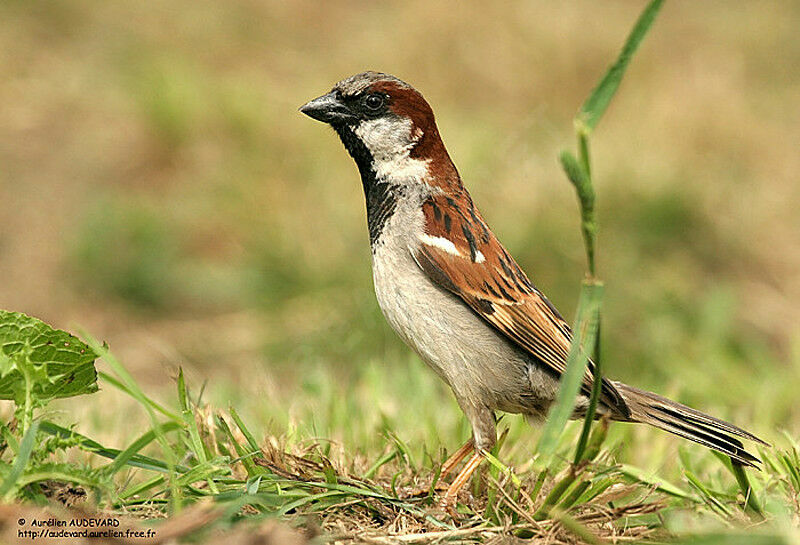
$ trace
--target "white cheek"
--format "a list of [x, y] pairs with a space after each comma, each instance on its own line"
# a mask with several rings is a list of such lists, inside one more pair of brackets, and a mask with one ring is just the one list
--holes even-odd
[[407, 154], [414, 141], [411, 137], [411, 121], [407, 119], [393, 119], [381, 118], [362, 121], [354, 131], [360, 137], [375, 159], [384, 158], [404, 152]]
[[421, 179], [428, 174], [427, 164], [428, 160], [415, 159], [410, 157], [410, 150], [421, 136], [421, 131], [412, 129], [412, 122], [407, 119], [392, 119], [381, 118], [363, 121], [353, 130], [369, 150], [373, 157], [373, 167], [378, 178], [386, 179], [390, 178], [398, 180]]

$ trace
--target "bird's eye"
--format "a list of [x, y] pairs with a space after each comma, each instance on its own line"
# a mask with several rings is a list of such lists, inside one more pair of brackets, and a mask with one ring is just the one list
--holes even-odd
[[375, 112], [379, 110], [383, 107], [384, 103], [384, 97], [379, 94], [371, 94], [365, 97], [364, 103], [367, 109], [371, 111]]

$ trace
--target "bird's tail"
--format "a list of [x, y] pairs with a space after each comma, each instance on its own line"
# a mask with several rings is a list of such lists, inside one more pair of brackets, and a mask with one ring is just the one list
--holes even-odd
[[756, 467], [760, 460], [745, 450], [743, 444], [737, 437], [767, 445], [764, 441], [744, 430], [733, 425], [653, 393], [637, 389], [619, 382], [613, 382], [614, 387], [620, 393], [630, 410], [628, 421], [644, 423], [688, 439], [729, 456], [734, 460], [746, 466]]

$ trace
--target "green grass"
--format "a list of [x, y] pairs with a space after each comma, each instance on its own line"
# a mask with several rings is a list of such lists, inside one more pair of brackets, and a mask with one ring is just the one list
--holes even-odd
[[[101, 372], [100, 386], [131, 398], [133, 409], [148, 422], [127, 445], [107, 446], [41, 417], [16, 447], [9, 444], [15, 460], [12, 472], [4, 477], [2, 492], [40, 503], [50, 496], [37, 483], [70, 482], [92, 492], [96, 507], [106, 513], [144, 519], [175, 518], [196, 504], [213, 504], [214, 522], [201, 530], [191, 529], [184, 537], [201, 540], [232, 526], [279, 518], [299, 528], [315, 520], [327, 534], [343, 539], [431, 533], [417, 538], [422, 544], [446, 536], [472, 542], [506, 534], [528, 537], [551, 535], [562, 540], [578, 539], [591, 544], [622, 536], [662, 540], [670, 536], [719, 534], [735, 536], [741, 527], [764, 536], [764, 543], [782, 543], [793, 518], [798, 516], [797, 496], [800, 491], [800, 449], [788, 436], [778, 440], [774, 449], [760, 449], [765, 471], [750, 473], [754, 500], [747, 504], [727, 463], [696, 447], [682, 449], [678, 464], [682, 477], [672, 482], [644, 469], [621, 463], [637, 446], [623, 426], [596, 425], [581, 465], [568, 462], [581, 426], [570, 425], [544, 468], [531, 453], [531, 431], [516, 417], [501, 420], [501, 446], [496, 453], [504, 463], [493, 462], [477, 477], [459, 505], [463, 519], [456, 524], [436, 509], [435, 474], [446, 453], [440, 449], [443, 432], [451, 432], [453, 441], [466, 432], [459, 421], [393, 421], [390, 414], [363, 414], [393, 395], [386, 391], [386, 379], [423, 384], [427, 376], [415, 361], [393, 373], [373, 368], [356, 377], [345, 400], [340, 389], [327, 385], [315, 388], [316, 406], [308, 406], [294, 418], [306, 424], [293, 429], [276, 422], [271, 428], [285, 429], [281, 435], [262, 435], [233, 407], [223, 410], [199, 399], [199, 393], [179, 374], [171, 398], [162, 403], [152, 399], [108, 351], [90, 338], [89, 342], [110, 372]], [[440, 407], [431, 401], [436, 397], [421, 390], [414, 414], [455, 413], [455, 407]], [[60, 439], [60, 446], [42, 454], [30, 466], [34, 434]], [[285, 404], [272, 407], [273, 415], [284, 414]], [[322, 419], [322, 407], [340, 408]], [[764, 518], [752, 511], [755, 504], [762, 506]], [[342, 442], [322, 438], [341, 436]], [[352, 451], [347, 444], [361, 445]], [[698, 543], [708, 538], [692, 537]]]

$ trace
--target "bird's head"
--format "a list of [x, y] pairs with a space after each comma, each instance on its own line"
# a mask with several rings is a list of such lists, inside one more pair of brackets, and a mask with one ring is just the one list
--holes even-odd
[[420, 93], [410, 85], [391, 75], [370, 71], [357, 74], [338, 82], [329, 93], [312, 100], [300, 108], [301, 113], [332, 126], [357, 164], [362, 175], [385, 180], [416, 179], [434, 177], [443, 181], [458, 176], [440, 138], [432, 109]]

